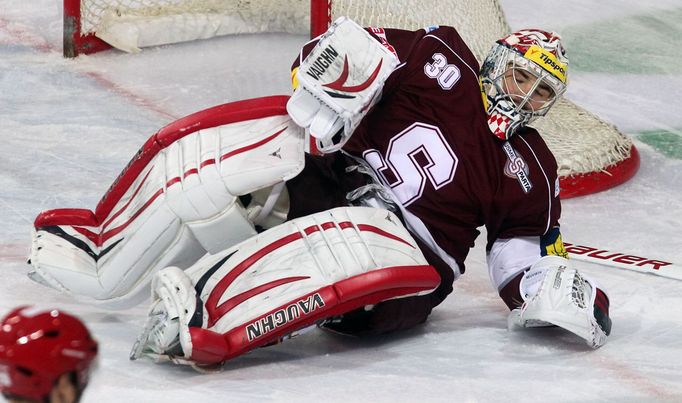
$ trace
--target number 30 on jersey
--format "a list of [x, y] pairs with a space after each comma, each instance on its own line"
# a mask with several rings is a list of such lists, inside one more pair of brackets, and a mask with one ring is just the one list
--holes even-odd
[[442, 53], [436, 53], [432, 56], [433, 62], [424, 65], [424, 72], [428, 78], [435, 79], [444, 90], [450, 90], [457, 82], [460, 79], [461, 75], [459, 68], [452, 64], [448, 64], [447, 59]]
[[405, 207], [420, 198], [428, 181], [435, 191], [453, 181], [458, 162], [457, 157], [443, 136], [438, 127], [422, 123], [415, 123], [391, 139], [385, 157], [376, 149], [367, 150], [363, 153], [363, 157], [378, 175], [384, 184], [390, 187], [400, 203]]

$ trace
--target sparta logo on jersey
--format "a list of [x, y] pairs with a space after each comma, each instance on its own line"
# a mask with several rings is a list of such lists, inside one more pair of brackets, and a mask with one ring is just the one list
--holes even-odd
[[524, 193], [528, 193], [532, 188], [532, 184], [529, 178], [529, 169], [524, 159], [519, 155], [518, 155], [508, 141], [503, 144], [503, 149], [508, 157], [507, 163], [505, 164], [504, 173], [507, 176], [518, 180]]

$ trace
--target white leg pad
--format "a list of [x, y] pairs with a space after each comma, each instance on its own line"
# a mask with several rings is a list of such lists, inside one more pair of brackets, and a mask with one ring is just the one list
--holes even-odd
[[287, 222], [215, 255], [207, 255], [182, 273], [176, 268], [163, 269], [155, 276], [152, 309], [145, 328], [132, 352], [132, 358], [147, 356], [157, 359], [165, 357], [179, 363], [216, 364], [303, 328], [323, 318], [388, 299], [431, 293], [440, 283], [440, 276], [426, 261], [414, 240], [395, 215], [385, 210], [362, 207], [350, 207], [330, 210]]
[[187, 223], [187, 226], [195, 238], [208, 253], [216, 253], [224, 249], [226, 245], [234, 245], [256, 234], [256, 232], [251, 221], [246, 216], [246, 212], [240, 204], [235, 202], [219, 215], [208, 220], [198, 221]]
[[44, 212], [36, 219], [30, 258], [33, 271], [28, 275], [37, 282], [94, 302], [104, 302], [110, 308], [122, 308], [138, 302], [147, 295], [152, 275], [161, 268], [171, 266], [187, 268], [205, 254], [218, 252], [257, 234], [248, 214], [238, 200], [239, 196], [283, 182], [298, 174], [304, 165], [304, 134], [286, 115], [286, 97], [269, 97], [219, 106], [182, 119], [152, 136], [134, 157], [99, 203], [95, 212], [79, 209], [61, 209]]

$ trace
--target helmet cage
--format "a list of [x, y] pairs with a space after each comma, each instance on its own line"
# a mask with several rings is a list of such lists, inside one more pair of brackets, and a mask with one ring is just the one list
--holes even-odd
[[[483, 83], [490, 107], [494, 106], [497, 100], [506, 99], [514, 103], [514, 109], [518, 114], [526, 115], [527, 124], [539, 116], [544, 116], [553, 105], [566, 92], [566, 84], [534, 62], [526, 58], [514, 50], [502, 44], [496, 44], [491, 52], [482, 69]], [[523, 73], [527, 74], [526, 79], [536, 80], [530, 90], [526, 94], [522, 90], [517, 91], [525, 95], [521, 96], [511, 94], [506, 85], [518, 85], [517, 78]], [[537, 88], [544, 84], [552, 92], [547, 99], [539, 101], [543, 104], [539, 107], [534, 107], [530, 100], [537, 97]], [[506, 81], [505, 76], [509, 77]]]
[[[498, 41], [493, 47], [484, 62], [481, 71], [482, 89], [484, 93], [490, 128], [498, 138], [507, 139], [519, 128], [530, 123], [540, 116], [546, 115], [549, 110], [566, 91], [565, 73], [566, 60], [557, 35], [542, 32], [542, 34], [551, 35], [552, 43], [525, 41], [521, 44], [508, 38], [517, 39], [516, 33]], [[558, 55], [562, 69], [560, 73], [553, 73], [529, 58], [527, 51], [533, 46], [540, 47], [540, 53]], [[519, 31], [524, 34], [532, 34], [532, 31]], [[532, 81], [532, 86], [528, 89], [528, 81]]]

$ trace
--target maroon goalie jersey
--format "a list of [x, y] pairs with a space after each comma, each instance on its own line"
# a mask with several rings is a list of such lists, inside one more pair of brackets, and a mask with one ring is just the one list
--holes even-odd
[[448, 262], [455, 261], [461, 271], [468, 252], [479, 234], [478, 227], [486, 225], [489, 248], [496, 239], [523, 236], [541, 236], [559, 224], [560, 208], [556, 161], [540, 135], [532, 128], [523, 129], [507, 142], [499, 140], [489, 130], [479, 82], [479, 66], [474, 56], [455, 30], [449, 26], [416, 31], [389, 29], [368, 29], [374, 36], [397, 55], [401, 63], [386, 82], [380, 102], [368, 113], [343, 149], [354, 156], [363, 158], [373, 169], [383, 184], [392, 190], [394, 198], [404, 206], [403, 215], [410, 229]]

